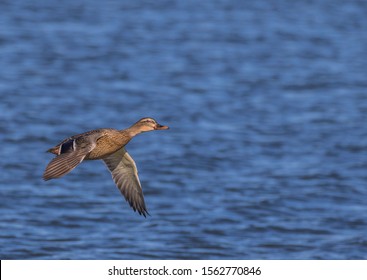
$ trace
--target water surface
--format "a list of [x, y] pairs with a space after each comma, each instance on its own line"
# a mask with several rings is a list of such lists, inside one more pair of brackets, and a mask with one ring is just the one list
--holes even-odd
[[[367, 118], [367, 68], [366, 3], [362, 1], [203, 1], [61, 1], [18, 1], [1, 1], [0, 8], [0, 139], [2, 146], [0, 185], [0, 259], [365, 259], [367, 248], [366, 160]], [[125, 128], [144, 116], [151, 116], [172, 129], [139, 135], [126, 147], [137, 163], [150, 216], [146, 219], [133, 212], [121, 196], [102, 162], [86, 162], [61, 179], [42, 182], [42, 172], [52, 156], [43, 152], [68, 136], [101, 127]]]

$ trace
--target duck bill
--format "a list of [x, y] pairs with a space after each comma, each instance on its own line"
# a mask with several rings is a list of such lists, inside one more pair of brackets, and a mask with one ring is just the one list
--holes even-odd
[[166, 130], [170, 128], [167, 126], [162, 125], [158, 124], [157, 125], [155, 128], [155, 130]]

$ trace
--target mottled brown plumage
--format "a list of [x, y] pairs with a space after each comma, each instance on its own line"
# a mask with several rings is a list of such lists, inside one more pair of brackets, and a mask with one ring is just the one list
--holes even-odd
[[56, 155], [47, 166], [43, 176], [44, 180], [48, 180], [61, 177], [68, 173], [84, 160], [95, 160], [102, 159], [110, 171], [115, 183], [132, 208], [140, 214], [146, 216], [148, 213], [145, 205], [144, 198], [135, 163], [124, 147], [133, 137], [140, 133], [155, 130], [164, 130], [169, 128], [158, 124], [153, 118], [143, 118], [130, 127], [124, 130], [118, 130], [110, 128], [98, 129], [72, 136], [64, 140], [47, 151]]

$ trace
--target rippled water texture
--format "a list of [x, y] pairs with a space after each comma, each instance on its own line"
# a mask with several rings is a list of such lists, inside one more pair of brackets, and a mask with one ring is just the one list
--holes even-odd
[[[367, 250], [366, 160], [367, 118], [367, 32], [367, 2], [334, 0], [316, 1], [91, 1], [14, 1], [0, 2], [0, 134], [1, 148], [0, 259], [365, 259]], [[139, 135], [126, 147], [137, 163], [150, 216], [145, 219], [132, 211], [119, 193], [102, 162], [86, 162], [61, 179], [44, 182], [41, 177], [45, 166], [52, 157], [46, 150], [68, 136], [101, 127], [125, 128], [144, 116], [151, 116], [172, 129]]]

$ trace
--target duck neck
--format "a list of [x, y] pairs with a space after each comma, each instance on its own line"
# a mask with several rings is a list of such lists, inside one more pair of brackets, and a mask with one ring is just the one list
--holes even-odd
[[126, 133], [130, 136], [128, 137], [132, 137], [131, 138], [141, 133], [142, 131], [138, 128], [136, 126], [132, 126], [124, 130], [121, 130], [121, 132]]

